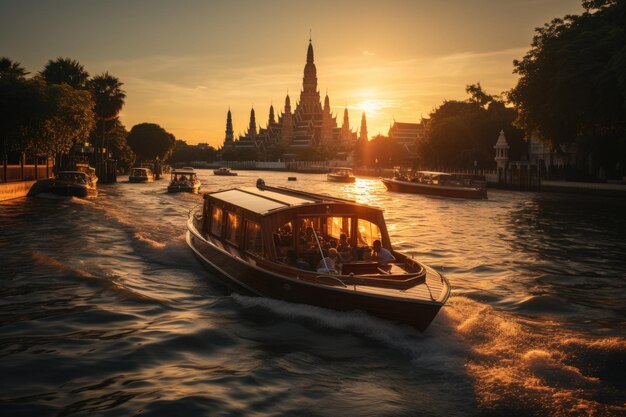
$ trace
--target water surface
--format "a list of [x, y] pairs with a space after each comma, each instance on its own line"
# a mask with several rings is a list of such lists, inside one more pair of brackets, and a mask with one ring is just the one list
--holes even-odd
[[[524, 193], [490, 190], [488, 201], [459, 200], [390, 193], [376, 179], [358, 179], [355, 184], [327, 183], [324, 175], [241, 171], [238, 177], [215, 177], [209, 170], [198, 170], [205, 191], [252, 184], [261, 176], [267, 183], [332, 194], [383, 207], [394, 246], [446, 274], [453, 287], [453, 295], [426, 333], [355, 312], [343, 313], [307, 306], [233, 294], [215, 283], [184, 243], [186, 215], [202, 198], [193, 194], [166, 194], [166, 180], [145, 184], [118, 183], [101, 187], [98, 198], [81, 199], [44, 196], [0, 203], [0, 414], [10, 416], [126, 415], [250, 416], [364, 416], [619, 415], [626, 412], [625, 378], [626, 200], [550, 193]], [[294, 174], [299, 181], [286, 182]]]

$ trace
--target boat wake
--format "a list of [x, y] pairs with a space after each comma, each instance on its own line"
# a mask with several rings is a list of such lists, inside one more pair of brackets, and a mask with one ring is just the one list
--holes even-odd
[[[624, 412], [624, 394], [613, 385], [620, 380], [616, 373], [622, 373], [626, 354], [626, 341], [619, 338], [606, 338], [591, 340], [579, 337], [550, 322], [526, 323], [509, 314], [464, 297], [453, 297], [444, 311], [452, 327], [469, 350], [465, 365], [465, 369], [473, 379], [478, 400], [482, 407], [499, 415], [601, 416]], [[612, 369], [613, 364], [622, 363], [621, 369]]]
[[359, 312], [340, 312], [310, 305], [296, 304], [268, 298], [244, 296], [235, 293], [231, 296], [239, 304], [245, 308], [262, 308], [276, 314], [289, 319], [310, 321], [322, 326], [334, 329], [349, 331], [367, 337], [380, 343], [409, 357], [414, 365], [421, 368], [428, 368], [440, 371], [444, 368], [447, 373], [464, 373], [462, 362], [456, 364], [453, 357], [460, 357], [458, 351], [463, 348], [436, 319], [426, 332], [422, 334], [407, 325], [400, 325]]
[[61, 272], [67, 273], [71, 276], [83, 279], [87, 279], [91, 282], [95, 282], [105, 290], [111, 290], [122, 295], [123, 299], [130, 300], [145, 300], [158, 301], [158, 300], [134, 290], [117, 281], [119, 277], [111, 276], [98, 276], [101, 274], [94, 274], [83, 269], [74, 267], [66, 263], [60, 261], [41, 252], [34, 251], [30, 254], [33, 261], [41, 265], [47, 266]]

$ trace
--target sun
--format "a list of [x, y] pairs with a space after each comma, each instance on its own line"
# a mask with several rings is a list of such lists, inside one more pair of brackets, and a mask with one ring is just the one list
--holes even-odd
[[379, 110], [383, 107], [382, 103], [378, 100], [374, 99], [368, 99], [360, 102], [355, 105], [355, 107], [362, 109], [366, 114], [371, 115], [378, 113]]

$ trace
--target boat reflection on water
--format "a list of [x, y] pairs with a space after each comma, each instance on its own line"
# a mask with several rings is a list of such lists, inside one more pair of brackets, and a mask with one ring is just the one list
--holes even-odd
[[449, 282], [436, 271], [392, 249], [382, 210], [348, 200], [280, 187], [269, 187], [260, 179], [255, 187], [244, 187], [214, 192], [205, 194], [203, 207], [191, 213], [188, 222], [187, 243], [202, 262], [234, 288], [256, 295], [339, 310], [362, 310], [383, 318], [410, 324], [421, 331], [425, 330], [448, 299], [450, 292]]

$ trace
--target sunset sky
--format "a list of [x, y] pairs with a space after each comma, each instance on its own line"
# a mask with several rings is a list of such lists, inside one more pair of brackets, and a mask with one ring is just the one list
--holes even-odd
[[189, 143], [207, 142], [218, 147], [223, 142], [227, 109], [232, 108], [235, 133], [243, 133], [247, 126], [251, 107], [255, 108], [258, 125], [266, 126], [269, 107], [272, 102], [277, 112], [283, 109], [285, 94], [289, 91], [294, 107], [301, 88], [309, 36], [311, 28], [321, 96], [328, 91], [331, 107], [341, 123], [344, 106], [349, 108], [351, 127], [358, 130], [362, 111], [366, 110], [370, 135], [386, 134], [392, 121], [417, 122], [445, 99], [466, 99], [465, 86], [479, 81], [488, 92], [496, 94], [515, 86], [512, 59], [521, 58], [529, 48], [535, 28], [557, 17], [581, 12], [580, 0], [520, 0], [308, 1], [106, 1], [0, 1], [0, 55], [21, 63], [32, 75], [42, 69], [49, 59], [67, 57], [78, 60], [93, 75], [107, 71], [123, 82], [128, 97], [120, 118], [129, 130], [136, 123], [154, 122]]

